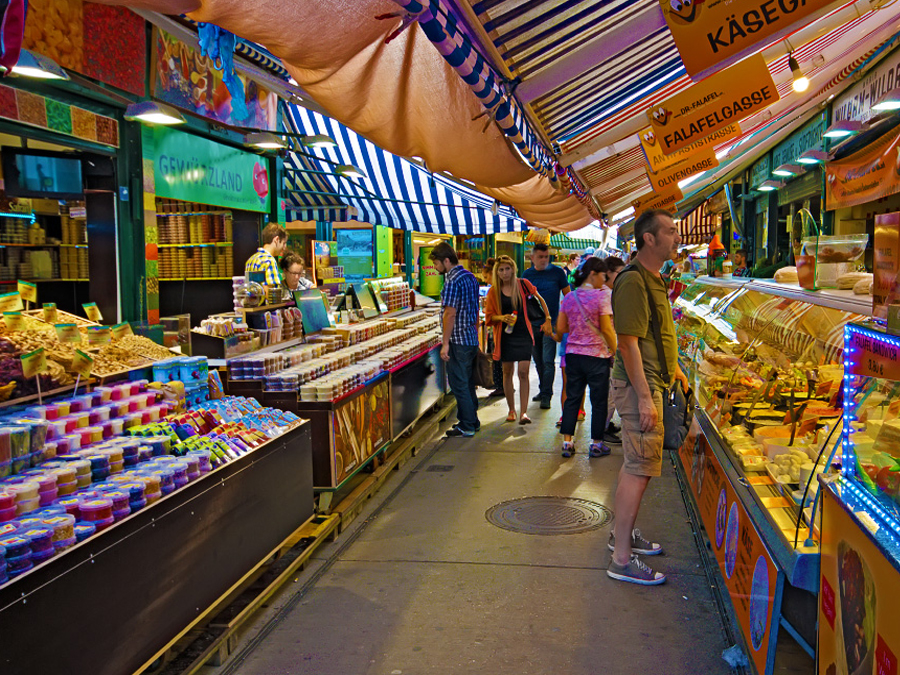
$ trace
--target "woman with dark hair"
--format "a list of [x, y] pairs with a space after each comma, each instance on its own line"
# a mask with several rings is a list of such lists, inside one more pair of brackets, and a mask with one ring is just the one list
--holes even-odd
[[279, 264], [284, 274], [284, 286], [288, 291], [307, 290], [314, 287], [314, 284], [304, 276], [305, 266], [305, 261], [301, 256], [293, 252], [288, 252], [282, 258]]
[[[621, 443], [621, 438], [619, 435], [620, 428], [611, 421], [615, 412], [615, 403], [613, 397], [609, 395], [608, 400], [608, 409], [606, 430], [604, 436], [604, 441], [608, 443]], [[612, 292], [614, 283], [618, 275], [625, 267], [625, 263], [621, 258], [614, 256], [608, 256], [605, 260], [607, 267], [605, 286]], [[615, 354], [609, 360], [610, 373], [614, 364]]]
[[587, 387], [590, 387], [591, 410], [591, 442], [588, 456], [597, 457], [608, 455], [610, 450], [603, 440], [607, 424], [610, 360], [616, 349], [616, 335], [612, 324], [611, 291], [605, 284], [607, 268], [605, 261], [596, 257], [590, 257], [575, 271], [573, 282], [575, 289], [563, 299], [554, 337], [557, 342], [561, 341], [563, 333], [568, 333], [566, 349], [567, 394], [560, 431], [564, 438], [561, 455], [569, 458], [576, 452], [573, 438], [581, 400]]

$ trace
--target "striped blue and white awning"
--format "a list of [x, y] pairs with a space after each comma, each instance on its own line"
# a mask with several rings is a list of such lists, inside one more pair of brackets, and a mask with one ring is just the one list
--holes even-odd
[[340, 222], [346, 221], [356, 216], [357, 209], [344, 203], [337, 195], [309, 158], [291, 152], [285, 160], [285, 192], [287, 196], [286, 215], [288, 221], [299, 220], [303, 221]]
[[[469, 235], [519, 231], [526, 229], [526, 223], [508, 207], [496, 204], [492, 198], [438, 174], [433, 174], [417, 164], [382, 150], [372, 143], [334, 120], [302, 107], [286, 104], [286, 119], [291, 132], [306, 135], [325, 134], [338, 142], [336, 147], [302, 151], [305, 155], [290, 152], [285, 167], [287, 173], [297, 175], [313, 170], [320, 173], [306, 174], [329, 188], [315, 191], [328, 193], [345, 204], [355, 207], [357, 214], [352, 219], [399, 229], [442, 234]], [[350, 179], [335, 174], [336, 165], [354, 165], [366, 173], [366, 178]]]

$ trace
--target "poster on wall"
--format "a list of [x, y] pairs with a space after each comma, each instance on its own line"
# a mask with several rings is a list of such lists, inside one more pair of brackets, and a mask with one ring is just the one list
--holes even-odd
[[820, 579], [818, 635], [818, 674], [823, 675], [855, 675], [863, 673], [875, 675], [897, 675], [900, 650], [900, 631], [893, 602], [900, 594], [900, 575], [857, 522], [852, 519], [827, 488], [823, 487], [823, 518]]
[[391, 439], [391, 412], [389, 379], [385, 377], [367, 391], [336, 407], [333, 415], [334, 437], [334, 486], [338, 485], [370, 457], [384, 447]]
[[887, 196], [900, 192], [900, 129], [885, 134], [849, 157], [836, 161], [826, 163], [826, 202], [830, 210], [870, 203]]
[[51, 58], [62, 67], [140, 96], [145, 96], [146, 40], [144, 19], [126, 8], [75, 0], [29, 0], [22, 47]]
[[236, 74], [243, 86], [244, 101], [237, 105], [222, 78], [222, 72], [214, 67], [211, 61], [198, 50], [178, 40], [164, 31], [156, 29], [154, 38], [153, 81], [153, 97], [177, 107], [190, 111], [200, 116], [234, 126], [274, 130], [277, 124], [277, 95], [242, 74]]

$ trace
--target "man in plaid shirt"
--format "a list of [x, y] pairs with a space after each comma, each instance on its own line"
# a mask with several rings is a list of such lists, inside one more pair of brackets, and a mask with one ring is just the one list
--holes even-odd
[[455, 251], [449, 244], [442, 242], [433, 249], [429, 257], [433, 262], [437, 271], [446, 277], [442, 294], [442, 339], [441, 357], [447, 364], [449, 386], [456, 399], [458, 423], [446, 432], [448, 437], [471, 437], [481, 427], [477, 414], [478, 404], [473, 374], [478, 346], [477, 323], [479, 311], [479, 300], [478, 282], [473, 274], [460, 265]]
[[265, 285], [271, 287], [277, 287], [281, 285], [281, 278], [277, 258], [285, 252], [287, 244], [287, 233], [285, 229], [276, 223], [269, 223], [264, 229], [261, 236], [262, 246], [247, 261], [245, 267], [245, 275], [249, 281], [251, 272], [265, 272]]

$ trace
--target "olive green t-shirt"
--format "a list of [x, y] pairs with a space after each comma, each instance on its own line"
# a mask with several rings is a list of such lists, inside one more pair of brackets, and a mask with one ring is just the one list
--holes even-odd
[[[615, 282], [612, 297], [614, 324], [617, 334], [639, 337], [639, 346], [646, 378], [651, 391], [673, 383], [677, 365], [677, 344], [673, 319], [665, 282], [659, 277], [651, 273], [637, 261], [633, 264], [634, 270], [620, 273]], [[670, 381], [663, 384], [659, 356], [649, 319], [648, 287], [653, 294]], [[613, 378], [629, 380], [620, 351], [618, 350], [612, 374]]]

